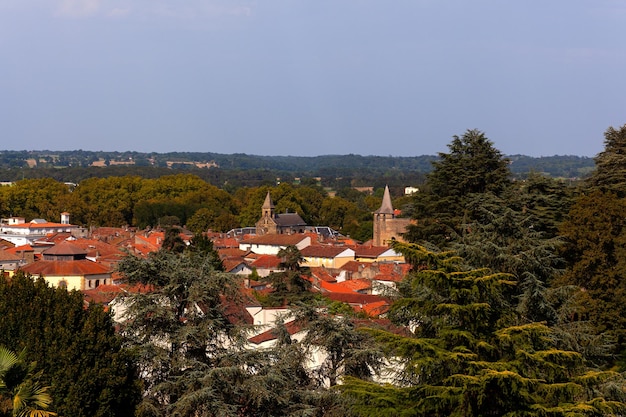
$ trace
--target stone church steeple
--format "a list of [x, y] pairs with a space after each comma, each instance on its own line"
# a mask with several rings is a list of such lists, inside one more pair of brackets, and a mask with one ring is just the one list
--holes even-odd
[[380, 208], [373, 213], [374, 217], [373, 222], [373, 246], [381, 246], [388, 245], [391, 240], [403, 240], [402, 236], [406, 231], [406, 227], [411, 223], [411, 219], [396, 218], [394, 209], [392, 203], [388, 186], [386, 186], [384, 192], [383, 199]]
[[272, 201], [270, 194], [268, 190], [263, 206], [262, 207], [262, 217], [266, 217], [273, 218], [275, 217], [275, 207]]
[[298, 213], [292, 213], [276, 214], [274, 204], [268, 191], [264, 202], [262, 208], [261, 218], [256, 223], [256, 235], [277, 234], [282, 234], [303, 233], [307, 225]]
[[393, 208], [389, 190], [388, 186], [386, 184], [385, 188], [382, 203], [379, 209], [373, 213], [380, 215], [391, 215], [393, 219], [394, 214], [394, 210]]

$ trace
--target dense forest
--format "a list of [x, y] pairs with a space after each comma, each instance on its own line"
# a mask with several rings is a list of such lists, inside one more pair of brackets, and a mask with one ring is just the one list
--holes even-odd
[[[20, 378], [8, 381], [0, 354], [0, 399], [8, 399], [24, 381], [50, 387], [51, 408], [63, 416], [518, 416], [626, 416], [626, 202], [626, 125], [605, 131], [605, 147], [581, 181], [568, 181], [532, 168], [521, 179], [511, 169], [521, 160], [504, 156], [482, 132], [472, 129], [457, 137], [431, 163], [420, 182], [391, 186], [394, 206], [416, 220], [404, 236], [407, 241], [392, 243], [413, 268], [393, 293], [387, 320], [367, 320], [309, 293], [297, 266], [298, 252], [281, 255], [287, 267], [283, 275], [273, 277], [284, 289], [291, 315], [307, 334], [300, 342], [292, 340], [285, 325], [279, 325], [274, 347], [251, 351], [245, 347], [246, 326], [233, 318], [233, 306], [246, 304], [236, 277], [221, 272], [211, 245], [193, 244], [187, 248], [167, 247], [145, 259], [129, 256], [120, 263], [119, 272], [132, 284], [148, 285], [155, 291], [128, 296], [126, 318], [117, 328], [98, 305], [83, 310], [79, 295], [49, 288], [30, 277], [0, 278], [0, 345], [24, 354]], [[183, 224], [196, 232], [254, 224], [266, 193], [270, 190], [278, 211], [298, 211], [310, 225], [324, 224], [366, 240], [371, 230], [371, 212], [380, 205], [382, 189], [376, 183], [372, 194], [355, 190], [356, 182], [340, 186], [293, 179], [227, 187], [205, 179], [194, 171], [161, 175], [92, 176], [69, 185], [54, 178], [25, 178], [0, 189], [1, 215], [54, 218], [62, 211], [71, 211], [73, 221], [84, 225], [137, 226]], [[320, 369], [306, 369], [307, 355], [323, 349], [329, 356]], [[419, 186], [420, 192], [406, 196], [401, 193], [405, 185]], [[9, 415], [5, 402], [0, 402], [0, 416]]]
[[[374, 186], [381, 187], [386, 183], [396, 186], [407, 186], [422, 182], [425, 174], [431, 171], [433, 163], [439, 156], [427, 155], [411, 157], [344, 155], [328, 155], [312, 157], [280, 156], [264, 156], [241, 154], [181, 153], [96, 152], [80, 151], [0, 151], [0, 181], [13, 181], [26, 178], [53, 178], [60, 181], [77, 183], [87, 178], [132, 175], [150, 178], [184, 172], [192, 173], [217, 186], [258, 186], [272, 183], [278, 178], [291, 181], [297, 178], [319, 179], [324, 186], [335, 188], [347, 185]], [[518, 178], [524, 178], [531, 172], [537, 172], [556, 178], [576, 179], [587, 177], [594, 167], [593, 158], [574, 156], [531, 157], [522, 155], [509, 156], [511, 174]]]

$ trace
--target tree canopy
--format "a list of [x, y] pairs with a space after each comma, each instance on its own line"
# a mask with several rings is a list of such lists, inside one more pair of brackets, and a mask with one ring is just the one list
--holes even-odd
[[417, 245], [397, 244], [393, 247], [410, 258], [414, 268], [400, 288], [402, 297], [393, 304], [390, 316], [394, 322], [411, 327], [413, 333], [408, 335], [371, 330], [372, 336], [382, 343], [389, 362], [396, 371], [389, 384], [380, 384], [349, 377], [340, 389], [353, 400], [355, 413], [362, 416], [453, 416], [522, 415], [526, 416], [619, 415], [626, 411], [626, 395], [622, 389], [613, 389], [624, 384], [623, 376], [616, 372], [593, 369], [587, 366], [581, 353], [564, 348], [546, 323], [524, 321], [513, 309], [512, 289], [515, 285], [508, 274], [492, 273], [487, 269], [469, 269], [452, 253], [435, 253]]
[[95, 417], [132, 416], [140, 394], [134, 358], [130, 351], [123, 348], [120, 336], [116, 334], [111, 317], [99, 304], [85, 308], [83, 297], [80, 292], [51, 288], [41, 279], [35, 279], [18, 273], [9, 280], [0, 274], [0, 345], [9, 346], [15, 351], [25, 351], [25, 363], [36, 363], [35, 374], [43, 370], [42, 386], [50, 386], [49, 393], [53, 400], [53, 410], [62, 416]]

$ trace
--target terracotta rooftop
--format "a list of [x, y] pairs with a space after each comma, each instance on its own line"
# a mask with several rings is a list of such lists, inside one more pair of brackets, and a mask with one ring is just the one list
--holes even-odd
[[251, 267], [260, 268], [278, 268], [282, 260], [278, 257], [273, 255], [262, 255], [250, 264]]
[[310, 275], [314, 278], [328, 282], [336, 282], [336, 278], [332, 275], [330, 274], [326, 268], [320, 267], [311, 267], [310, 270]]
[[389, 302], [385, 301], [375, 302], [366, 304], [361, 307], [361, 311], [365, 312], [368, 316], [373, 317], [377, 317], [388, 312], [390, 306]]
[[43, 251], [43, 255], [54, 255], [58, 256], [67, 255], [86, 255], [87, 251], [76, 245], [65, 240]]
[[373, 278], [380, 281], [387, 281], [400, 282], [407, 275], [411, 268], [411, 265], [406, 263], [380, 263], [375, 265], [371, 265], [370, 268], [377, 268], [378, 272]]
[[365, 267], [369, 264], [365, 262], [353, 261], [349, 261], [342, 265], [339, 269], [351, 272], [359, 272], [365, 268]]
[[233, 238], [213, 238], [212, 241], [214, 245], [214, 248], [218, 249], [218, 250], [222, 248], [238, 248], [239, 246], [239, 242], [237, 239]]
[[386, 246], [372, 246], [358, 245], [353, 247], [356, 257], [371, 258], [377, 258], [385, 252], [390, 250], [390, 248]]
[[77, 276], [94, 275], [107, 274], [111, 273], [110, 269], [101, 264], [84, 259], [80, 260], [62, 261], [54, 261], [42, 260], [31, 263], [20, 268], [23, 271], [35, 276], [41, 275], [46, 276]]
[[23, 245], [5, 249], [5, 250], [14, 254], [16, 254], [26, 252], [34, 252], [34, 250], [32, 246], [27, 244], [28, 245]]
[[5, 248], [11, 248], [15, 246], [13, 243], [1, 238], [0, 239], [0, 249]]
[[220, 258], [237, 257], [243, 257], [249, 252], [239, 249], [238, 246], [235, 248], [223, 248], [217, 249], [218, 255], [219, 253]]
[[346, 303], [351, 304], [356, 304], [363, 305], [371, 303], [376, 303], [382, 301], [390, 302], [387, 298], [379, 295], [356, 293], [338, 293], [331, 292], [327, 293], [324, 293], [323, 296], [332, 300]]
[[13, 253], [8, 250], [0, 250], [0, 261], [18, 261], [23, 258]]
[[85, 298], [89, 303], [93, 303], [108, 304], [116, 297], [121, 293], [125, 292], [121, 286], [115, 285], [101, 285], [96, 288], [88, 290], [81, 290]]
[[113, 245], [99, 240], [93, 239], [77, 239], [70, 242], [75, 246], [81, 248], [86, 251], [88, 257], [95, 257], [97, 256], [101, 258], [114, 259], [118, 260], [124, 257], [125, 253], [120, 249]]
[[224, 258], [226, 259], [222, 259], [222, 263], [226, 272], [229, 272], [233, 270], [238, 266], [241, 264], [245, 264], [243, 258]]
[[[258, 344], [277, 339], [277, 329], [273, 328], [248, 339], [250, 343]], [[290, 336], [291, 335], [295, 334], [302, 330], [301, 326], [295, 323], [295, 321], [292, 321], [285, 324], [286, 329]]]
[[345, 252], [346, 252], [353, 256], [353, 249], [341, 246], [321, 245], [312, 245], [304, 248], [300, 251], [302, 256], [306, 257], [329, 258], [331, 259]]
[[356, 279], [333, 283], [329, 283], [324, 281], [320, 281], [320, 287], [327, 292], [331, 292], [352, 293], [361, 291], [371, 289], [371, 281], [366, 279]]
[[72, 237], [71, 233], [67, 232], [56, 232], [54, 233], [50, 233], [48, 234], [44, 237], [37, 240], [38, 243], [48, 242], [56, 244], [67, 240], [67, 239]]

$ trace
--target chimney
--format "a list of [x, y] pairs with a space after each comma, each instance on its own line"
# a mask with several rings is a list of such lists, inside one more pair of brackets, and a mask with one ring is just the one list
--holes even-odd
[[70, 213], [66, 212], [62, 212], [64, 213], [61, 213], [61, 224], [70, 224]]

